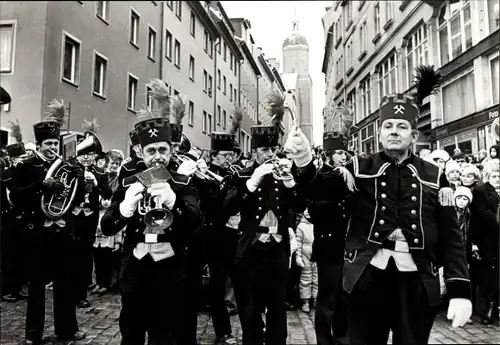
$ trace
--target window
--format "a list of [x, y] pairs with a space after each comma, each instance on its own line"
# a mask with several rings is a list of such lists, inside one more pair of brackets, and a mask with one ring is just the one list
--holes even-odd
[[406, 49], [406, 86], [409, 88], [413, 82], [414, 70], [419, 65], [429, 64], [429, 51], [428, 28], [426, 24], [422, 24], [408, 39]]
[[10, 23], [6, 24], [2, 23], [0, 26], [0, 73], [9, 73], [13, 72], [14, 58], [14, 48], [15, 36], [14, 23]]
[[203, 47], [204, 51], [208, 53], [208, 46], [209, 42], [208, 40], [209, 36], [207, 31], [205, 30], [204, 29], [203, 43]]
[[487, 0], [488, 14], [490, 34], [494, 32], [496, 30], [500, 28], [500, 20], [499, 1]]
[[499, 102], [500, 89], [499, 85], [500, 63], [500, 59], [499, 55], [495, 55], [497, 56], [491, 59], [490, 60], [490, 70], [492, 90], [493, 95], [492, 98], [492, 105], [500, 103]]
[[381, 97], [394, 93], [398, 91], [397, 82], [397, 72], [396, 55], [394, 52], [388, 59], [379, 66], [378, 72], [379, 94], [379, 101], [383, 98]]
[[233, 63], [234, 61], [233, 54], [231, 51], [230, 56], [230, 69], [232, 72], [233, 68]]
[[179, 68], [180, 68], [181, 51], [180, 42], [176, 40], [175, 39], [174, 57], [174, 65]]
[[190, 55], [189, 70], [189, 78], [193, 81], [194, 81], [195, 75], [195, 59], [194, 57]]
[[394, 6], [393, 1], [387, 1], [385, 2], [386, 6], [386, 22], [394, 18]]
[[221, 123], [221, 109], [220, 105], [217, 105], [217, 125], [220, 125]]
[[218, 69], [217, 81], [217, 85], [219, 90], [221, 89], [221, 71], [222, 70]]
[[188, 114], [188, 123], [190, 126], [194, 126], [194, 103], [191, 101], [189, 101]]
[[362, 152], [366, 154], [370, 154], [374, 152], [375, 148], [374, 128], [374, 124], [372, 121], [372, 123], [365, 127], [361, 130], [361, 148]]
[[127, 106], [128, 110], [135, 111], [136, 105], [136, 99], [138, 82], [138, 78], [135, 77], [129, 73], [128, 78], [128, 85], [127, 102]]
[[353, 50], [352, 39], [350, 39], [348, 43], [347, 41], [346, 48], [346, 67], [348, 71], [352, 67], [353, 61]]
[[339, 82], [342, 78], [343, 80], [344, 70], [343, 61], [343, 57], [344, 56], [340, 55], [337, 60], [336, 63], [336, 81]]
[[207, 113], [204, 109], [203, 111], [202, 124], [202, 131], [203, 133], [207, 133], [207, 124], [208, 120], [207, 117]]
[[227, 46], [226, 42], [224, 42], [223, 47], [223, 57], [224, 61], [227, 61]]
[[227, 92], [227, 83], [226, 76], [223, 76], [223, 92], [225, 96]]
[[219, 42], [218, 47], [218, 54], [221, 55], [221, 45]]
[[211, 75], [209, 75], [208, 80], [208, 94], [211, 98], [212, 96], [212, 92], [213, 80]]
[[339, 21], [334, 23], [334, 41], [335, 45], [336, 43], [342, 36], [340, 32], [339, 31], [339, 26], [340, 18]]
[[358, 121], [370, 115], [371, 111], [371, 77], [369, 74], [365, 79], [360, 82], [360, 89], [361, 101], [360, 99], [361, 110], [359, 119], [357, 119]]
[[212, 37], [210, 35], [209, 38], [209, 51], [208, 53], [211, 58], [213, 58], [214, 48], [214, 41]]
[[166, 46], [165, 44], [166, 49], [165, 50], [166, 58], [172, 61], [172, 35], [167, 29], [166, 32]]
[[222, 125], [224, 130], [226, 129], [227, 123], [227, 115], [226, 110], [223, 110], [223, 121]]
[[63, 74], [62, 79], [66, 81], [70, 82], [74, 84], [78, 84], [79, 80], [80, 58], [80, 42], [75, 39], [64, 33], [64, 44], [63, 67]]
[[152, 59], [153, 60], [155, 59], [156, 47], [156, 31], [151, 27], [149, 27], [148, 49], [148, 57]]
[[235, 56], [234, 61], [234, 75], [237, 76], [238, 66], [238, 61]]
[[440, 9], [437, 20], [438, 32], [438, 40], [440, 63], [442, 66], [452, 60], [466, 50], [472, 47], [472, 31], [471, 8], [469, 1], [460, 0], [451, 4], [448, 2]]
[[109, 1], [97, 1], [96, 6], [96, 15], [100, 18], [106, 21], [108, 20], [109, 6]]
[[174, 96], [180, 95], [179, 94], [179, 92], [178, 91], [174, 89]]
[[450, 83], [442, 87], [442, 96], [443, 116], [444, 124], [466, 116], [474, 112], [475, 112], [475, 99], [474, 76], [473, 71], [461, 76]]
[[166, 1], [168, 7], [173, 10], [173, 5], [174, 1]]
[[347, 96], [347, 100], [346, 104], [348, 108], [352, 111], [354, 123], [358, 121], [355, 120], [357, 119], [356, 114], [356, 89], [354, 88]]
[[206, 93], [208, 89], [208, 74], [206, 70], [203, 70], [203, 91]]
[[236, 104], [237, 100], [237, 91], [236, 86], [233, 90], [234, 94], [234, 101]]
[[177, 17], [181, 20], [182, 18], [182, 2], [180, 1], [175, 1], [175, 13]]
[[230, 98], [230, 101], [234, 100], [233, 99], [233, 87], [231, 82], [230, 85], [230, 96], [229, 94]]
[[367, 41], [368, 39], [366, 25], [366, 21], [360, 25], [360, 32], [359, 30], [360, 36], [360, 45], [361, 53], [367, 51]]
[[152, 89], [150, 87], [146, 86], [146, 93], [145, 98], [146, 96], [146, 107], [150, 112], [153, 108], [153, 98], [151, 94]]
[[345, 5], [343, 9], [344, 14], [344, 18], [345, 30], [348, 30], [352, 24], [352, 1], [346, 1]]
[[196, 19], [195, 15], [191, 10], [190, 21], [190, 32], [193, 37], [195, 37], [196, 25]]
[[93, 93], [104, 98], [105, 96], [107, 80], [107, 67], [108, 59], [96, 52], [94, 54], [94, 72]]
[[381, 29], [380, 12], [380, 5], [381, 4], [377, 3], [374, 8], [374, 13], [375, 31], [375, 35], [379, 33], [380, 33]]
[[212, 115], [207, 113], [207, 123], [208, 127], [207, 129], [208, 133], [211, 133], [212, 131], [212, 123], [213, 125]]
[[131, 9], [130, 30], [130, 43], [131, 43], [137, 47], [138, 45], [138, 40], [139, 22], [140, 18], [139, 14], [132, 9]]

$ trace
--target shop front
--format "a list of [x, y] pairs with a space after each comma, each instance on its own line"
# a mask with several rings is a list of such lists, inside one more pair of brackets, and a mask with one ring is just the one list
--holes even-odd
[[495, 139], [492, 133], [492, 124], [495, 119], [499, 117], [499, 104], [480, 111], [457, 120], [435, 128], [431, 132], [431, 137], [432, 149], [441, 149], [446, 150], [451, 156], [455, 148], [459, 148], [464, 154], [477, 154], [481, 149], [486, 149], [495, 144]]

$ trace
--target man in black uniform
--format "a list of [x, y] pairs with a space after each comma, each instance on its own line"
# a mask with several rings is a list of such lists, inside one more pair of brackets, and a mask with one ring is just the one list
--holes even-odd
[[[47, 172], [54, 162], [59, 151], [61, 118], [50, 119], [34, 124], [34, 133], [39, 150], [34, 156], [30, 156], [18, 164], [13, 171], [14, 181], [12, 185], [10, 196], [13, 205], [19, 209], [29, 238], [28, 244], [30, 253], [29, 266], [29, 292], [26, 321], [26, 344], [40, 344], [43, 335], [45, 314], [45, 286], [49, 277], [53, 278], [54, 302], [54, 315], [55, 335], [47, 339], [51, 341], [60, 340], [80, 340], [86, 336], [85, 332], [78, 330], [75, 307], [72, 281], [74, 264], [74, 218], [70, 209], [62, 218], [53, 220], [48, 218], [41, 210], [41, 197], [45, 194], [45, 201], [50, 200], [50, 196], [55, 193], [60, 193], [65, 187], [63, 183], [53, 178], [46, 179]], [[80, 186], [76, 192], [75, 199], [82, 196], [84, 171], [78, 165], [69, 166], [69, 174], [77, 179]]]
[[[149, 343], [154, 345], [187, 344], [183, 313], [186, 308], [185, 284], [186, 278], [186, 246], [200, 222], [200, 212], [198, 195], [189, 178], [173, 171], [170, 172], [171, 178], [163, 182], [153, 183], [147, 190], [134, 176], [128, 180], [131, 175], [150, 167], [161, 166], [167, 167], [171, 158], [170, 129], [168, 118], [152, 118], [135, 124], [142, 149], [144, 167], [136, 166], [129, 176], [124, 175], [124, 179], [112, 198], [112, 202], [100, 223], [103, 234], [109, 236], [114, 235], [126, 226], [120, 282], [120, 290], [122, 297], [122, 308], [120, 316], [120, 328], [122, 336], [122, 344], [143, 345], [147, 331]], [[150, 228], [146, 229], [143, 216], [138, 213], [138, 206], [142, 199], [150, 196], [159, 198], [161, 207], [170, 210], [173, 216], [173, 224], [156, 235]]]
[[[287, 336], [286, 297], [290, 252], [289, 229], [294, 227], [294, 222], [289, 211], [302, 212], [305, 207], [304, 199], [300, 197], [293, 180], [277, 180], [272, 174], [277, 165], [265, 161], [275, 158], [280, 134], [280, 125], [252, 126], [252, 147], [255, 151], [255, 162], [253, 166], [236, 172], [224, 203], [223, 214], [228, 215], [241, 214], [236, 255], [235, 278], [233, 282], [243, 334], [243, 345], [263, 344], [264, 338], [266, 344], [285, 345]], [[261, 312], [267, 307], [265, 336], [263, 333]], [[282, 159], [278, 163], [287, 167], [292, 163], [286, 159]]]
[[334, 188], [344, 181], [351, 190], [356, 186], [346, 240], [344, 259], [343, 284], [347, 306], [347, 330], [345, 336], [350, 344], [382, 344], [387, 342], [389, 331], [393, 331], [393, 344], [427, 344], [430, 333], [440, 300], [439, 266], [443, 265], [448, 293], [451, 298], [447, 317], [453, 320], [453, 327], [463, 326], [469, 318], [472, 310], [470, 285], [464, 249], [453, 203], [452, 189], [439, 187], [440, 168], [419, 158], [412, 153], [411, 148], [418, 138], [416, 127], [421, 102], [432, 90], [425, 92], [417, 83], [417, 97], [401, 94], [388, 95], [382, 99], [380, 109], [380, 141], [384, 151], [361, 158], [356, 156], [346, 169], [341, 168], [326, 177], [316, 172], [307, 138], [299, 131], [292, 133], [285, 147], [293, 155], [295, 163], [299, 168], [297, 174], [299, 182], [314, 192], [327, 188]]
[[[311, 221], [314, 226], [314, 240], [311, 260], [317, 262], [318, 268], [318, 293], [315, 314], [315, 331], [318, 345], [332, 345], [336, 343], [332, 331], [336, 332], [337, 326], [333, 320], [338, 319], [336, 314], [338, 301], [342, 287], [341, 282], [345, 241], [345, 237], [349, 218], [349, 204], [350, 192], [343, 181], [337, 185], [330, 184], [315, 192], [308, 205], [308, 209]], [[348, 157], [346, 139], [343, 134], [336, 132], [325, 132], [323, 136], [323, 148], [326, 154], [326, 160], [317, 173], [325, 178], [333, 172], [335, 168], [346, 166]], [[304, 192], [307, 199], [309, 192], [306, 187]]]

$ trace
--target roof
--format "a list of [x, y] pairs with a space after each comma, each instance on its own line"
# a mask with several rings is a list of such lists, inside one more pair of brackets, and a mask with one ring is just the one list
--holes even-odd
[[298, 29], [298, 21], [294, 21], [293, 23], [292, 34], [285, 39], [282, 46], [283, 49], [288, 46], [299, 45], [303, 45], [308, 46], [308, 44], [306, 38], [301, 34], [300, 33]]
[[239, 37], [235, 36], [236, 41], [239, 42], [239, 45], [242, 50], [247, 61], [249, 62], [257, 76], [261, 76], [262, 74], [254, 58], [245, 41]]

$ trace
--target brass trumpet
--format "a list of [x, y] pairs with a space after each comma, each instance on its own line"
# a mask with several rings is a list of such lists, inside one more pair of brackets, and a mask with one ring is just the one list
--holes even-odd
[[292, 173], [285, 170], [285, 166], [279, 163], [280, 159], [276, 158], [272, 158], [264, 162], [263, 164], [273, 164], [274, 166], [272, 173], [274, 179], [278, 180], [279, 181], [288, 181], [293, 179]]
[[[196, 172], [195, 170], [195, 175], [199, 178], [204, 180], [215, 181], [221, 183], [223, 179], [224, 178], [216, 174], [209, 170], [203, 171], [201, 169], [197, 168]], [[187, 161], [192, 161], [194, 160], [189, 157], [181, 154], [177, 154], [173, 158], [179, 165]]]

